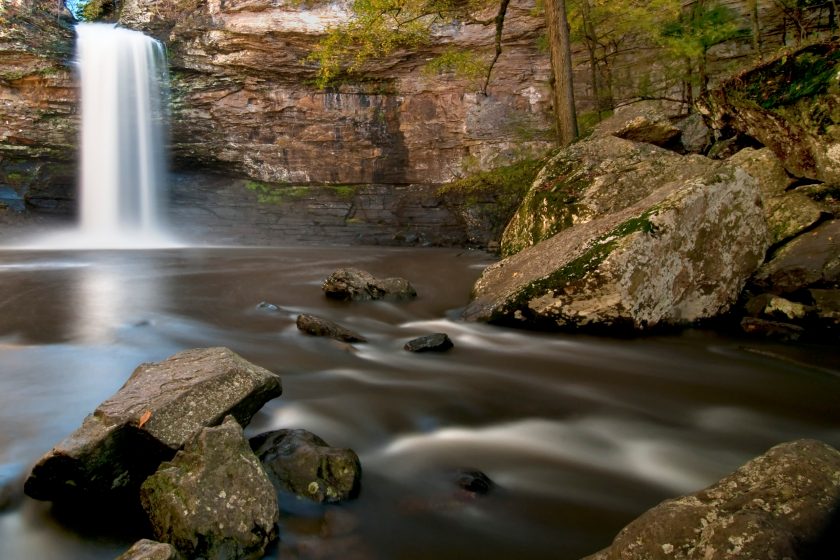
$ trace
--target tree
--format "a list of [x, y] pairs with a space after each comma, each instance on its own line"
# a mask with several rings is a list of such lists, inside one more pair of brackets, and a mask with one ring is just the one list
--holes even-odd
[[570, 34], [566, 10], [565, 0], [545, 0], [545, 15], [551, 64], [554, 80], [554, 107], [559, 141], [562, 146], [569, 145], [577, 139], [578, 135], [577, 118], [574, 97]]

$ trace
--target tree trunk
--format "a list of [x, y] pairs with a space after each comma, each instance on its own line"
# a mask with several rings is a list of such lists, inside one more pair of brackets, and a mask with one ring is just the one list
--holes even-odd
[[576, 140], [578, 136], [572, 77], [570, 37], [565, 5], [565, 0], [545, 0], [545, 13], [551, 63], [554, 79], [554, 105], [559, 141], [562, 146], [567, 146]]
[[763, 57], [761, 50], [761, 34], [758, 7], [758, 0], [750, 0], [749, 3], [752, 34], [752, 46], [757, 58], [761, 60]]

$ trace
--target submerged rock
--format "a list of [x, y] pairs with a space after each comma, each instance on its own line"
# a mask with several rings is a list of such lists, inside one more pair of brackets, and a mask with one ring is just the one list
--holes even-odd
[[181, 560], [182, 558], [175, 547], [167, 543], [162, 543], [146, 539], [141, 539], [134, 544], [131, 548], [117, 558], [116, 560]]
[[810, 440], [800, 440], [776, 446], [713, 485], [694, 494], [666, 501], [649, 510], [622, 530], [610, 546], [584, 560], [717, 559], [777, 559], [803, 560], [813, 558], [838, 558], [840, 550], [840, 452], [821, 442]]
[[473, 288], [474, 299], [463, 312], [464, 319], [533, 327], [575, 329], [630, 328], [640, 330], [659, 326], [684, 324], [716, 316], [727, 311], [737, 299], [745, 283], [762, 262], [767, 248], [767, 231], [755, 179], [738, 167], [722, 166], [698, 179], [668, 184], [636, 204], [569, 229], [487, 268]]
[[456, 485], [463, 489], [474, 494], [484, 495], [490, 492], [495, 485], [491, 479], [483, 472], [476, 470], [463, 469], [456, 472]]
[[164, 464], [142, 484], [140, 498], [157, 538], [174, 546], [187, 557], [214, 560], [248, 558], [261, 558], [267, 546], [276, 538], [279, 513], [275, 490], [233, 416], [228, 416], [220, 426], [203, 429], [178, 452], [173, 460]]
[[454, 346], [451, 340], [446, 333], [436, 333], [428, 335], [422, 336], [409, 341], [403, 346], [406, 351], [417, 353], [428, 352], [444, 352], [450, 350]]
[[368, 342], [365, 337], [330, 320], [315, 316], [306, 314], [300, 314], [295, 322], [298, 329], [310, 335], [317, 336], [328, 337], [343, 342], [353, 343], [362, 342]]
[[365, 271], [354, 268], [344, 268], [334, 271], [324, 282], [322, 288], [329, 298], [346, 301], [387, 300], [394, 300], [398, 301], [414, 299], [418, 294], [409, 281], [399, 277], [380, 279]]
[[330, 447], [323, 439], [305, 430], [280, 430], [261, 434], [251, 439], [250, 444], [264, 466], [270, 478], [279, 489], [316, 502], [337, 502], [356, 497], [360, 487], [361, 467], [357, 454], [350, 449]]
[[183, 444], [202, 428], [219, 424], [230, 413], [245, 425], [265, 402], [280, 395], [282, 391], [280, 377], [247, 361], [227, 348], [185, 350], [161, 362], [140, 365], [117, 393], [99, 405], [77, 430], [40, 459], [26, 481], [25, 492], [37, 500], [59, 500], [87, 495], [99, 498], [134, 498], [134, 493], [143, 481], [162, 461], [170, 459]]

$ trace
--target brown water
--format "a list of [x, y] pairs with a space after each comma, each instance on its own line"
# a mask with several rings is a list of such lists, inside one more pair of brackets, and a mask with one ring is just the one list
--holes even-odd
[[[840, 379], [836, 349], [749, 342], [692, 330], [678, 336], [623, 340], [525, 332], [457, 322], [458, 309], [466, 304], [471, 284], [489, 260], [485, 254], [444, 250], [308, 247], [280, 249], [190, 249], [144, 252], [0, 252], [0, 482], [25, 472], [34, 460], [78, 426], [84, 416], [119, 388], [137, 364], [164, 358], [184, 348], [223, 345], [282, 375], [285, 394], [256, 415], [248, 433], [283, 427], [307, 428], [334, 445], [355, 448], [364, 466], [362, 493], [356, 502], [322, 508], [285, 499], [281, 547], [271, 550], [268, 558], [345, 559], [575, 559], [607, 545], [619, 528], [661, 499], [702, 488], [776, 443], [811, 436], [840, 447]], [[104, 559], [118, 556], [138, 535], [140, 528], [103, 526], [25, 499], [0, 515], [0, 559]], [[415, 302], [346, 304], [326, 301], [318, 285], [336, 267], [360, 266], [376, 274], [409, 277], [421, 295]], [[298, 333], [293, 322], [301, 311], [328, 317], [364, 334], [371, 342], [351, 348]], [[445, 355], [409, 355], [401, 346], [411, 337], [435, 331], [448, 332], [456, 347]], [[482, 469], [498, 484], [487, 496], [475, 498], [458, 491], [452, 480], [456, 468]], [[262, 300], [281, 306], [275, 311], [257, 308]]]

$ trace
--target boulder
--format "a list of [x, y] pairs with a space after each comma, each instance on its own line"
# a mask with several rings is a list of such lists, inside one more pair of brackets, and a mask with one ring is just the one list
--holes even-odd
[[840, 182], [840, 144], [836, 131], [840, 113], [840, 88], [835, 77], [840, 64], [840, 42], [831, 41], [808, 45], [792, 53], [787, 51], [755, 68], [724, 81], [699, 99], [695, 105], [720, 131], [735, 131], [753, 138], [773, 151], [784, 163], [785, 167], [792, 175], [832, 183]]
[[167, 543], [162, 543], [146, 539], [141, 539], [134, 544], [131, 548], [117, 558], [116, 560], [179, 560], [182, 558], [175, 547]]
[[816, 315], [820, 318], [834, 324], [840, 324], [840, 289], [811, 289], [809, 292], [810, 297], [813, 301]]
[[422, 336], [409, 341], [403, 346], [406, 351], [418, 353], [427, 352], [446, 352], [454, 346], [447, 334], [443, 333], [435, 333], [428, 335]]
[[747, 148], [740, 151], [729, 159], [730, 163], [741, 167], [757, 179], [762, 198], [770, 236], [770, 244], [774, 245], [795, 236], [816, 224], [826, 213], [822, 206], [803, 193], [787, 190], [794, 181], [786, 172], [782, 163], [771, 150], [764, 148], [759, 150]]
[[681, 145], [680, 141], [682, 132], [673, 122], [680, 108], [678, 104], [667, 105], [657, 101], [641, 101], [616, 109], [615, 113], [597, 125], [593, 131], [593, 136], [601, 136], [610, 135], [632, 141], [651, 144], [671, 150], [679, 150]]
[[378, 279], [368, 272], [354, 268], [344, 268], [335, 271], [325, 280], [322, 287], [328, 298], [346, 301], [386, 300], [399, 301], [415, 299], [417, 293], [413, 286], [405, 279], [396, 277], [392, 278]]
[[571, 145], [557, 153], [541, 170], [519, 208], [505, 229], [501, 243], [502, 256], [509, 256], [550, 237], [567, 228], [584, 223], [606, 214], [617, 212], [635, 204], [666, 184], [681, 180], [689, 180], [709, 170], [713, 164], [706, 158], [699, 156], [681, 156], [673, 152], [648, 144], [621, 139], [610, 135], [604, 135]]
[[765, 291], [781, 295], [793, 293], [808, 288], [831, 288], [840, 287], [840, 220], [831, 220], [797, 237], [779, 249], [773, 257], [757, 271], [751, 283]]
[[315, 316], [306, 314], [302, 314], [297, 317], [296, 324], [297, 328], [305, 333], [316, 336], [328, 337], [343, 342], [353, 343], [360, 342], [368, 342], [365, 337], [330, 320]]
[[748, 314], [755, 317], [765, 317], [774, 318], [782, 320], [791, 320], [795, 321], [804, 319], [809, 311], [808, 307], [802, 303], [796, 302], [771, 294], [762, 294], [752, 298], [746, 303], [745, 308]]
[[337, 502], [356, 497], [360, 489], [361, 467], [357, 454], [350, 449], [330, 447], [323, 439], [305, 430], [279, 430], [258, 435], [250, 440], [251, 447], [259, 458], [270, 478], [279, 491], [285, 491], [316, 502]]
[[271, 372], [252, 364], [225, 347], [186, 350], [161, 362], [140, 365], [117, 393], [102, 403], [83, 421], [83, 425], [40, 459], [25, 482], [25, 492], [37, 500], [56, 500], [77, 498], [83, 495], [97, 498], [134, 499], [136, 490], [147, 476], [155, 471], [160, 462], [171, 458], [180, 447], [202, 428], [219, 424], [230, 413], [245, 425], [265, 402], [280, 395], [282, 391], [280, 378]]
[[675, 121], [675, 125], [681, 132], [680, 141], [682, 146], [682, 150], [686, 153], [703, 154], [708, 150], [712, 140], [712, 131], [706, 124], [702, 116], [698, 113], [692, 113]]
[[187, 557], [220, 560], [262, 557], [266, 547], [276, 538], [279, 510], [275, 491], [259, 461], [250, 448], [240, 426], [232, 416], [228, 416], [220, 426], [204, 428], [179, 451], [171, 462], [165, 463], [142, 484], [140, 492], [142, 506], [147, 513], [157, 539], [171, 544]]
[[622, 530], [610, 546], [584, 560], [698, 560], [711, 558], [718, 560], [837, 558], [840, 552], [840, 452], [821, 442], [810, 440], [801, 440], [776, 446], [711, 486], [694, 494], [666, 501], [649, 510]]
[[487, 268], [473, 287], [473, 300], [462, 313], [465, 319], [531, 327], [574, 329], [630, 328], [639, 330], [660, 326], [685, 324], [723, 314], [736, 301], [744, 285], [763, 260], [767, 245], [767, 231], [755, 179], [738, 167], [720, 166], [699, 179], [669, 183], [636, 204], [571, 228]]
[[758, 336], [785, 341], [796, 341], [803, 337], [805, 333], [805, 329], [798, 325], [788, 322], [751, 317], [745, 317], [740, 321], [740, 326], [744, 333], [754, 336]]
[[490, 492], [496, 484], [482, 471], [467, 469], [461, 469], [456, 474], [456, 485], [462, 489], [473, 494], [484, 495]]

